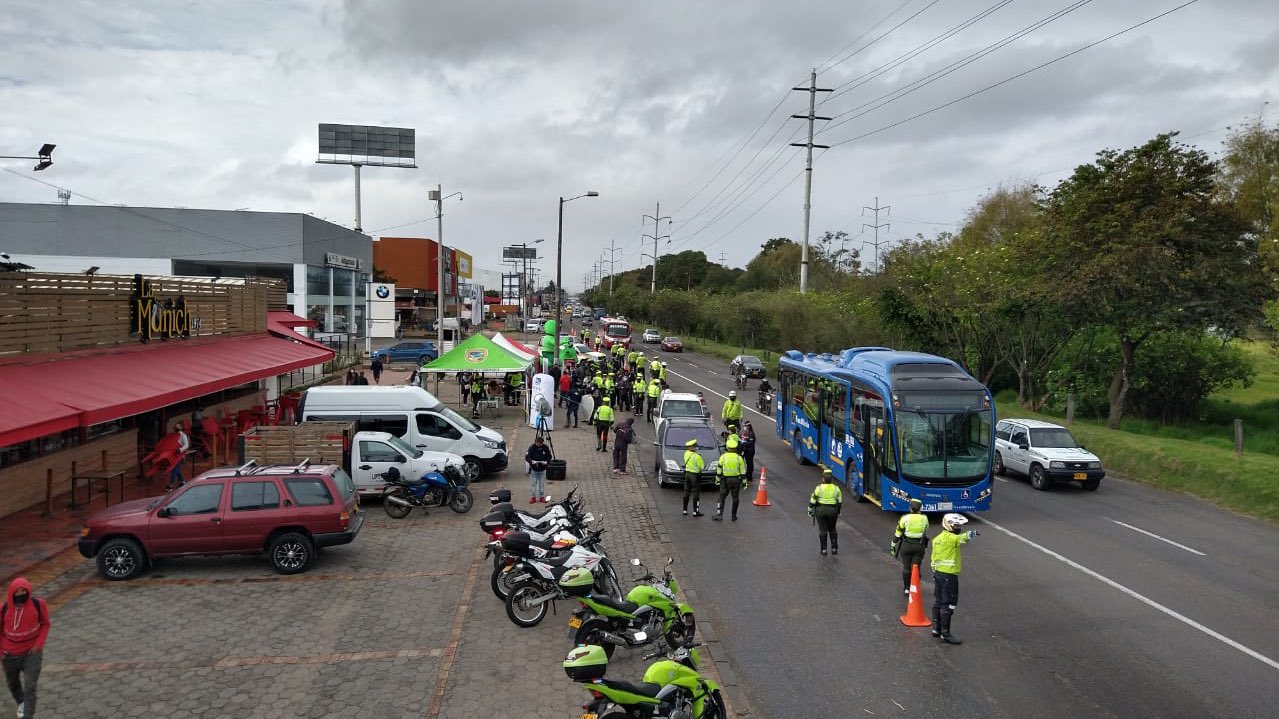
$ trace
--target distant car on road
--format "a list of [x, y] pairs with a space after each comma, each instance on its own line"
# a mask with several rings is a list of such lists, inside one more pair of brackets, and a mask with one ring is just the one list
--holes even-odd
[[529, 333], [542, 333], [545, 320], [538, 318], [526, 320], [524, 328], [524, 332]]
[[259, 466], [250, 464], [239, 468], [227, 467], [207, 471], [170, 495], [119, 503], [90, 516], [84, 524], [77, 548], [85, 558], [96, 558], [98, 572], [108, 580], [133, 580], [157, 558], [199, 555], [265, 554], [280, 574], [297, 574], [309, 569], [319, 548], [353, 542], [364, 522], [354, 482], [346, 472], [335, 465]]
[[438, 354], [434, 342], [430, 341], [407, 341], [373, 352], [373, 356], [378, 358], [385, 364], [396, 362], [403, 362], [414, 363], [420, 366], [437, 358]]
[[660, 333], [657, 329], [649, 328], [650, 329], [645, 329], [642, 335], [642, 342], [649, 344], [658, 343], [662, 338]]
[[729, 369], [732, 376], [738, 376], [744, 370], [748, 379], [756, 378], [763, 379], [766, 375], [766, 367], [758, 357], [746, 355], [738, 355], [731, 361]]
[[702, 485], [713, 484], [716, 476], [717, 461], [722, 449], [719, 439], [706, 417], [677, 417], [664, 422], [657, 431], [657, 438], [655, 442], [654, 470], [658, 475], [660, 486], [682, 485], [684, 475], [683, 457], [689, 439], [697, 439], [697, 452], [702, 458], [704, 467], [698, 478]]
[[681, 338], [671, 336], [663, 339], [661, 343], [661, 350], [669, 352], [674, 352], [683, 353], [683, 344]]
[[1052, 423], [1031, 419], [1006, 419], [997, 423], [996, 430], [994, 469], [997, 474], [1015, 473], [1027, 476], [1035, 490], [1047, 491], [1056, 482], [1079, 482], [1085, 490], [1096, 491], [1105, 475], [1103, 465], [1097, 456], [1083, 448], [1067, 428]]

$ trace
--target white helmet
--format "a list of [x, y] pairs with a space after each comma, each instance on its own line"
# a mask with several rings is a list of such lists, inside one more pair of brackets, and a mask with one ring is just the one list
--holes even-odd
[[667, 367], [668, 365], [668, 363], [664, 361], [660, 363], [662, 367]]
[[942, 528], [948, 531], [954, 531], [968, 523], [968, 519], [963, 515], [955, 513], [947, 513], [942, 520]]
[[737, 393], [735, 390], [731, 390], [728, 396], [731, 400], [737, 397]]

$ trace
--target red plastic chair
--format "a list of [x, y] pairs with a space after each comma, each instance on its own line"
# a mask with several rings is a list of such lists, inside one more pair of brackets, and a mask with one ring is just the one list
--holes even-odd
[[178, 448], [178, 439], [176, 434], [168, 434], [161, 438], [153, 450], [143, 457], [140, 468], [143, 477], [149, 480], [158, 477], [167, 477], [174, 467], [182, 458]]
[[278, 402], [280, 410], [280, 423], [295, 424], [297, 420], [296, 415], [300, 402], [300, 396], [295, 394], [286, 394], [280, 396]]

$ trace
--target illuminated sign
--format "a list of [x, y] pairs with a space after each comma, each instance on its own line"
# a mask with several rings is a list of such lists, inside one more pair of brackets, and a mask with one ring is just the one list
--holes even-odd
[[186, 305], [185, 298], [181, 295], [161, 301], [156, 295], [151, 281], [135, 274], [133, 292], [130, 301], [130, 335], [137, 335], [143, 343], [155, 338], [165, 339], [190, 337], [192, 330], [199, 328], [199, 320], [191, 314]]

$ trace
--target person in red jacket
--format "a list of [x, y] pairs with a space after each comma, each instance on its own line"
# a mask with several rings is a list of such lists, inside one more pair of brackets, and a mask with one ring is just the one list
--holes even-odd
[[51, 626], [48, 607], [44, 600], [35, 596], [29, 581], [19, 576], [9, 586], [6, 602], [0, 608], [0, 659], [7, 685], [17, 705], [17, 716], [21, 719], [34, 719], [37, 696], [37, 683], [42, 666], [42, 652]]
[[561, 373], [559, 380], [559, 390], [557, 402], [557, 406], [563, 406], [565, 400], [571, 387], [572, 379], [571, 372], [565, 371]]

